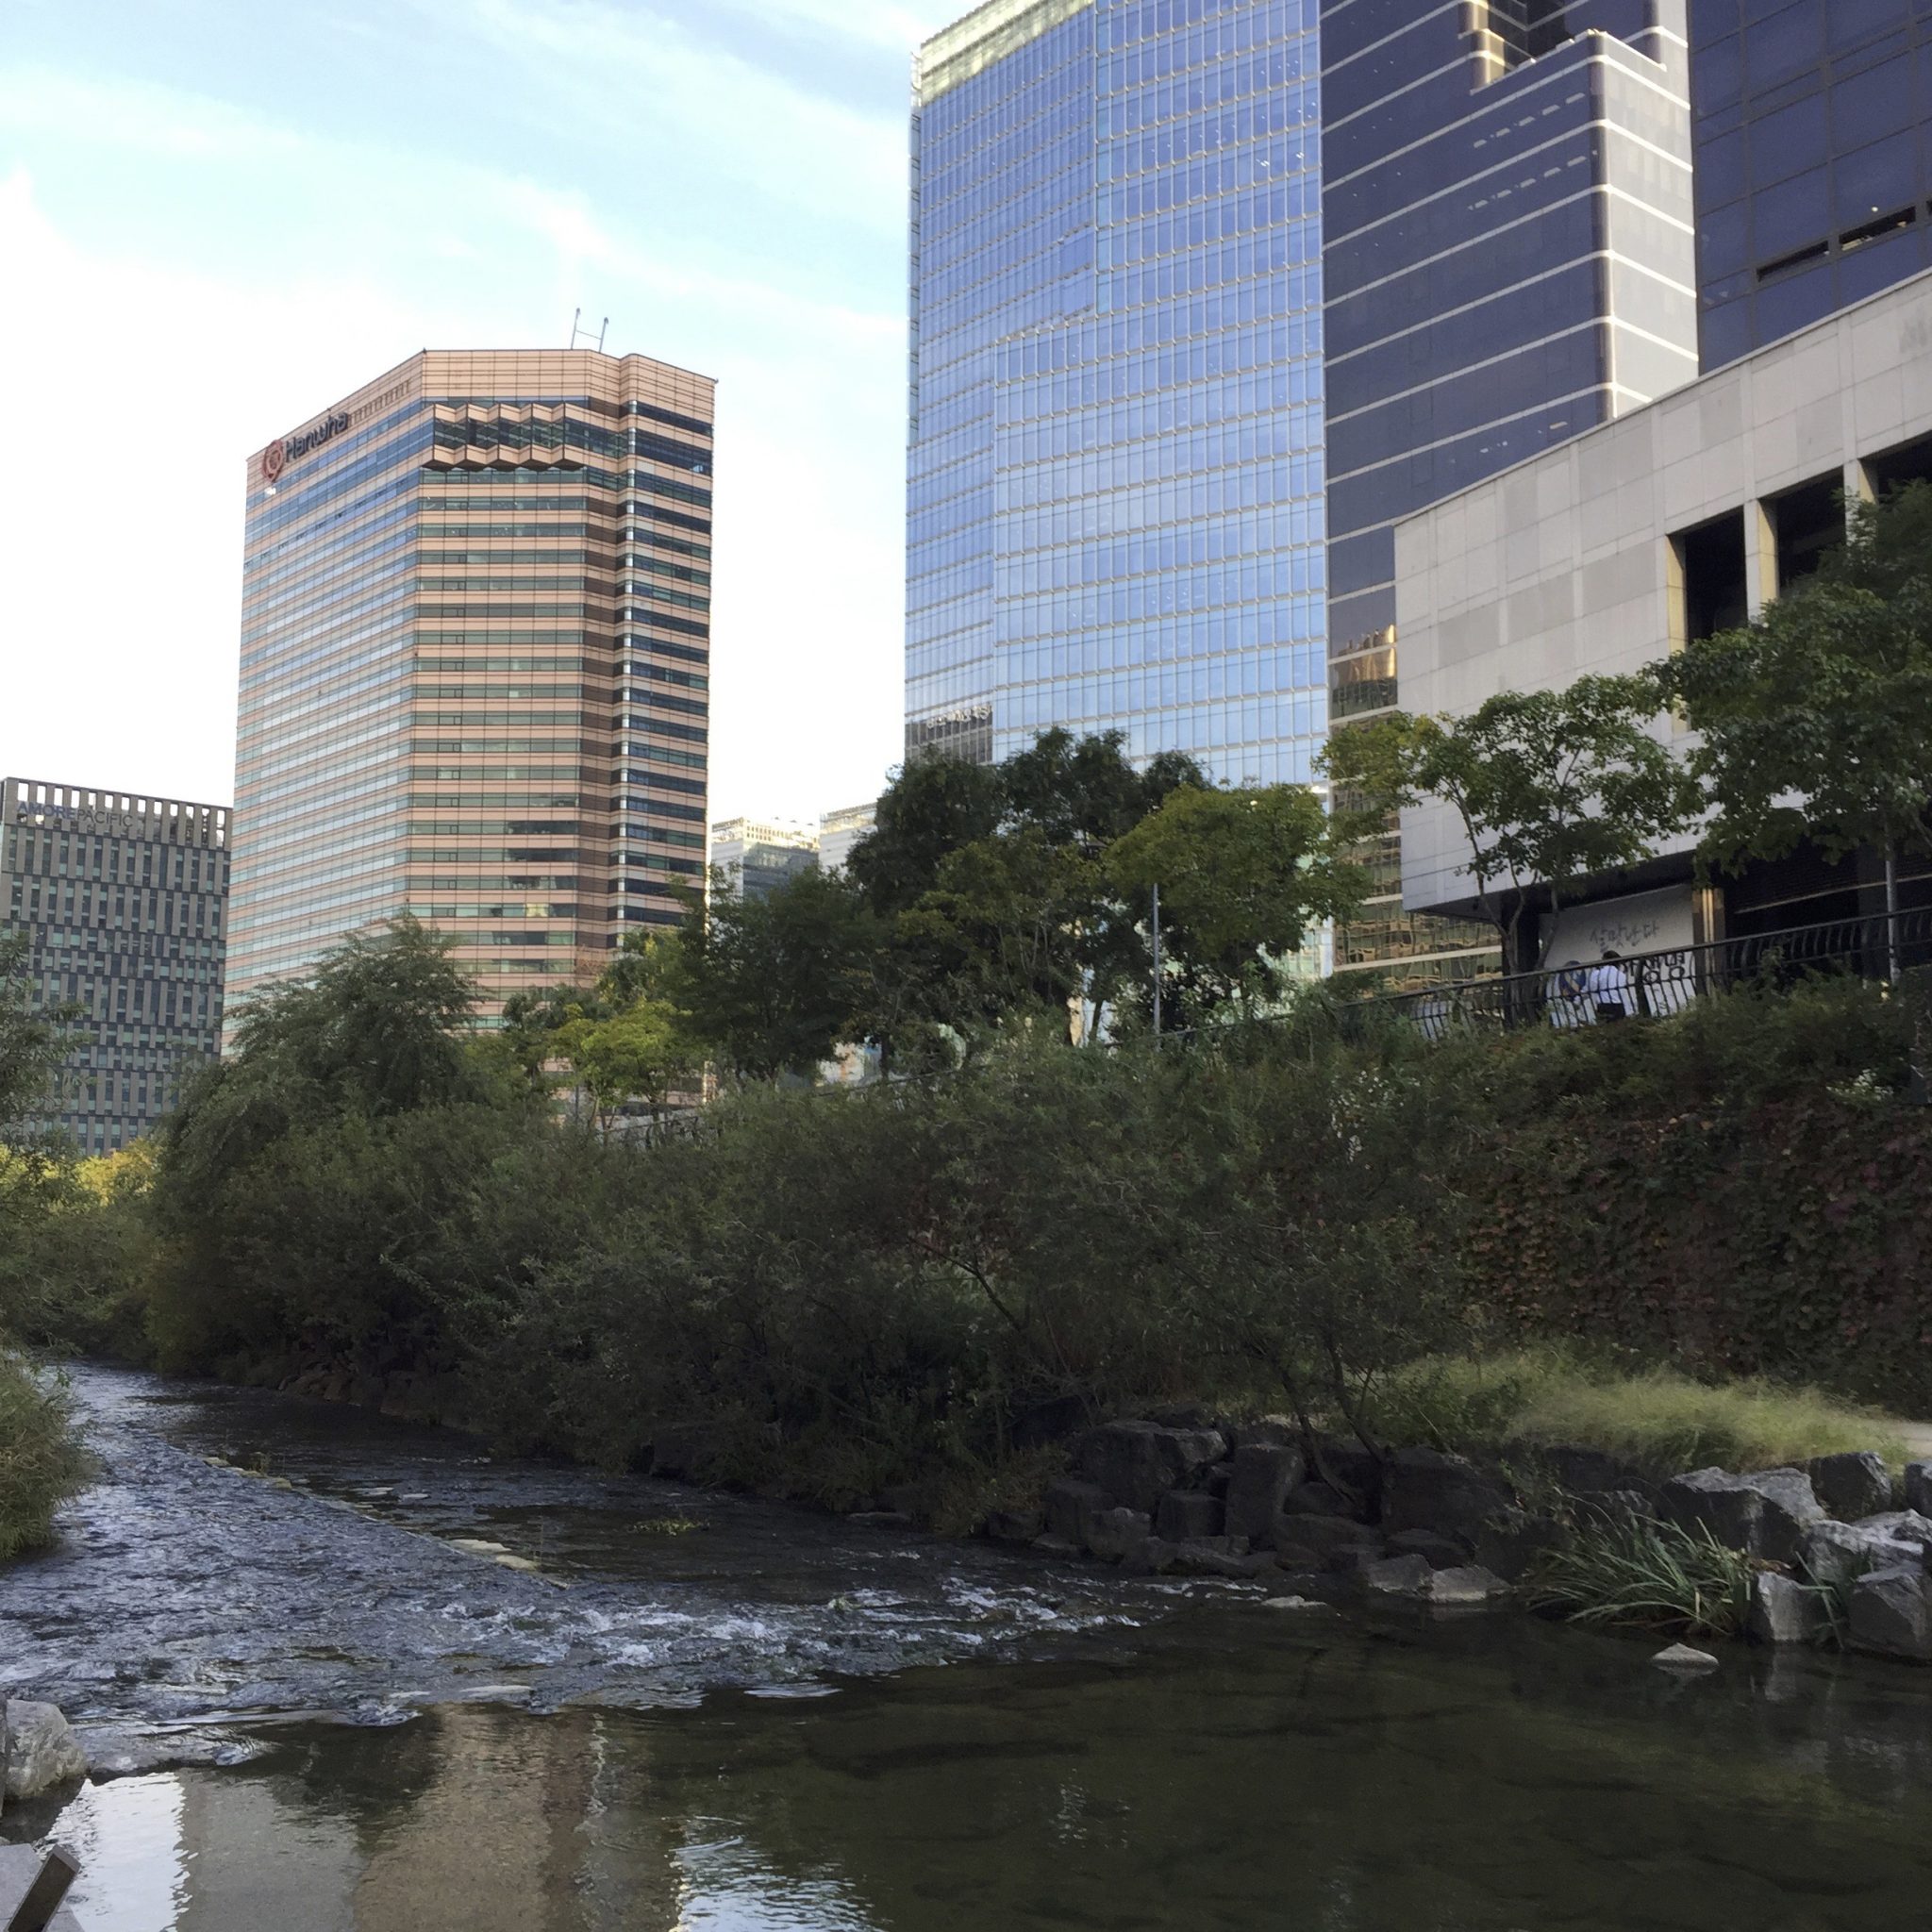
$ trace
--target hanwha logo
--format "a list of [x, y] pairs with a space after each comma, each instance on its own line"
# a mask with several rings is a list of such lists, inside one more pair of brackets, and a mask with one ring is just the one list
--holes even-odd
[[266, 482], [271, 485], [275, 484], [282, 474], [286, 463], [286, 450], [283, 441], [277, 441], [267, 446], [261, 455], [261, 468]]

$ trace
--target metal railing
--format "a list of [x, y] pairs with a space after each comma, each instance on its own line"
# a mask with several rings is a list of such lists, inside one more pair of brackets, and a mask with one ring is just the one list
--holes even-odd
[[1553, 961], [1539, 972], [1454, 983], [1408, 992], [1371, 996], [1365, 1007], [1404, 1016], [1428, 1038], [1446, 1038], [1451, 1032], [1544, 1025], [1563, 1028], [1675, 1014], [1702, 996], [1745, 989], [1788, 987], [1815, 974], [1885, 978], [1895, 964], [1902, 972], [1932, 966], [1932, 907], [1735, 937], [1715, 942], [1603, 959]]

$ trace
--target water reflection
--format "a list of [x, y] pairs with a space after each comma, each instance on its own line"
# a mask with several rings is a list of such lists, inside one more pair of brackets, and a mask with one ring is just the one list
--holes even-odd
[[1932, 1697], [1913, 1674], [1787, 1660], [1685, 1685], [1648, 1671], [1641, 1649], [1519, 1625], [1370, 1635], [1256, 1611], [1194, 1621], [1107, 1663], [951, 1667], [853, 1685], [830, 1700], [788, 1703], [724, 1694], [687, 1711], [441, 1709], [396, 1730], [304, 1727], [249, 1767], [129, 1781], [85, 1794], [55, 1827], [88, 1863], [80, 1917], [92, 1932], [960, 1932], [1029, 1925], [1174, 1932], [1282, 1925], [1303, 1932], [1700, 1932], [1746, 1924], [1766, 1932], [1879, 1932], [1924, 1924]]

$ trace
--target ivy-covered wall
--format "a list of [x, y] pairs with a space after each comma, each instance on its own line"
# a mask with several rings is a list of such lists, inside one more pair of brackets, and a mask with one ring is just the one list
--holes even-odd
[[1470, 1260], [1477, 1297], [1511, 1325], [1535, 1333], [1630, 1346], [1690, 1369], [1816, 1383], [1912, 1418], [1932, 1418], [1932, 1111], [1890, 1098], [1817, 1092], [1739, 1109], [1690, 1110], [1647, 1118], [1576, 1112], [1525, 1121], [1507, 1134], [1500, 1158], [1477, 1180]]

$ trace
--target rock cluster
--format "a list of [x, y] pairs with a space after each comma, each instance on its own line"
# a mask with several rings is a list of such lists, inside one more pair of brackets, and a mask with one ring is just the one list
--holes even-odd
[[[1370, 1597], [1457, 1607], [1491, 1603], [1507, 1589], [1496, 1568], [1519, 1576], [1539, 1544], [1511, 1523], [1513, 1497], [1474, 1463], [1424, 1450], [1399, 1451], [1385, 1464], [1356, 1444], [1322, 1439], [1312, 1458], [1289, 1425], [1274, 1419], [1241, 1426], [1178, 1419], [1119, 1421], [1088, 1432], [1075, 1445], [1074, 1473], [1049, 1489], [1035, 1547], [1052, 1554], [1084, 1553], [1120, 1563], [1127, 1574], [1253, 1579], [1288, 1574], [1349, 1577]], [[1010, 1540], [1032, 1520], [1016, 1514], [988, 1528]]]
[[17, 1700], [6, 1703], [0, 1721], [0, 1765], [4, 1765], [6, 1797], [14, 1800], [28, 1799], [88, 1775], [89, 1757], [60, 1711], [51, 1704]]
[[[1281, 1421], [1232, 1425], [1190, 1413], [1109, 1423], [1076, 1440], [1073, 1472], [1049, 1489], [1041, 1514], [1011, 1513], [988, 1525], [991, 1533], [1056, 1555], [1086, 1554], [1120, 1564], [1127, 1574], [1251, 1579], [1290, 1574], [1306, 1589], [1323, 1576], [1331, 1594], [1342, 1579], [1369, 1599], [1448, 1607], [1495, 1603], [1565, 1532], [1556, 1521], [1524, 1508], [1503, 1477], [1470, 1458], [1412, 1447], [1377, 1458], [1354, 1443], [1320, 1437], [1310, 1448]], [[1839, 1624], [1852, 1647], [1877, 1655], [1932, 1662], [1932, 1462], [1909, 1464], [1898, 1489], [1881, 1457], [1864, 1453], [1818, 1457], [1806, 1466], [1737, 1474], [1715, 1467], [1685, 1473], [1653, 1490], [1634, 1472], [1593, 1450], [1557, 1448], [1536, 1452], [1551, 1482], [1614, 1517], [1654, 1518], [1702, 1532], [1755, 1560], [1749, 1635], [1769, 1645], [1818, 1642]]]
[[1674, 1477], [1659, 1491], [1658, 1512], [1665, 1520], [1706, 1532], [1727, 1548], [1746, 1553], [1764, 1566], [1754, 1580], [1749, 1633], [1759, 1641], [1780, 1644], [1818, 1642], [1830, 1629], [1832, 1598], [1842, 1607], [1844, 1640], [1856, 1650], [1903, 1659], [1932, 1662], [1932, 1462], [1907, 1465], [1899, 1509], [1890, 1471], [1875, 1453], [1820, 1457], [1806, 1466], [1739, 1474], [1708, 1468]]

